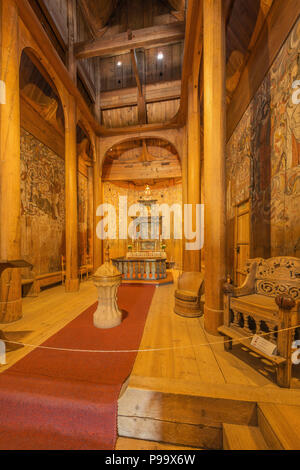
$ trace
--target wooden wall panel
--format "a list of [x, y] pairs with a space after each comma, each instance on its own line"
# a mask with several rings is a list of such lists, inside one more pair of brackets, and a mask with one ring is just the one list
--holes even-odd
[[[94, 39], [88, 25], [83, 15], [80, 7], [78, 5], [77, 10], [77, 35], [76, 42]], [[81, 65], [88, 76], [89, 79], [95, 87], [96, 79], [96, 63], [95, 59], [84, 59], [80, 61], [80, 65]]]
[[48, 147], [55, 153], [59, 156], [64, 159], [65, 148], [65, 144], [64, 137], [49, 123], [44, 119], [21, 97], [20, 115], [21, 117], [21, 127], [37, 138], [41, 142]]
[[102, 110], [102, 121], [103, 125], [109, 128], [122, 127], [138, 124], [138, 110], [137, 106], [129, 106], [131, 107], [126, 107], [107, 110]]
[[174, 99], [176, 100], [163, 101], [165, 102], [149, 103], [147, 105], [147, 115], [149, 124], [154, 123], [158, 123], [168, 121], [174, 118], [179, 109], [180, 105], [180, 99]]
[[63, 39], [66, 45], [68, 42], [68, 16], [67, 12], [68, 6], [68, 0], [42, 0], [42, 2], [45, 6], [50, 14], [59, 31], [59, 32]]

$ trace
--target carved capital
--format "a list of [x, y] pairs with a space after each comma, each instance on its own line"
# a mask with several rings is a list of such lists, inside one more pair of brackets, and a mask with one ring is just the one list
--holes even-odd
[[295, 300], [291, 297], [284, 295], [277, 295], [275, 299], [275, 301], [279, 308], [286, 310], [291, 310], [295, 305]]
[[224, 294], [233, 294], [234, 290], [234, 288], [233, 284], [231, 284], [227, 282], [223, 284], [223, 290]]

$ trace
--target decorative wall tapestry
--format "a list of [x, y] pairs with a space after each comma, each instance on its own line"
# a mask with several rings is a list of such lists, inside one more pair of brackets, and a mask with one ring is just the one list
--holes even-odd
[[252, 209], [253, 256], [261, 256], [265, 257], [282, 255], [291, 256], [300, 256], [300, 114], [300, 106], [292, 103], [292, 85], [295, 80], [300, 79], [300, 21], [299, 19], [293, 29], [228, 143], [227, 148], [226, 172], [227, 196], [227, 212], [228, 224], [232, 227], [235, 206], [250, 197]]
[[61, 270], [61, 256], [63, 252], [65, 232], [65, 194], [64, 161], [43, 144], [25, 130], [21, 128], [21, 256], [33, 264], [35, 274], [41, 274], [55, 272]]
[[87, 263], [86, 257], [88, 253], [88, 184], [87, 177], [78, 172], [78, 256], [79, 264], [83, 265]]

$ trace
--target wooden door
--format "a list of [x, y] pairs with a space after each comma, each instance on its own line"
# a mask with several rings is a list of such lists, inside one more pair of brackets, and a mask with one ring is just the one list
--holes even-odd
[[235, 265], [235, 277], [234, 281], [237, 286], [241, 285], [244, 281], [246, 277], [244, 272], [245, 262], [249, 259], [250, 255], [250, 208], [249, 201], [245, 201], [236, 207], [235, 224], [235, 257], [234, 261]]

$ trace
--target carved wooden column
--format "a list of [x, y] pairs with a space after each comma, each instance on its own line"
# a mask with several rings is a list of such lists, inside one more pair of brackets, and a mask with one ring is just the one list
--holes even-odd
[[[0, 0], [0, 77], [1, 83], [0, 110], [0, 258], [5, 260], [20, 259], [20, 134], [19, 73], [18, 20], [18, 11], [14, 1]], [[20, 269], [6, 269], [1, 276], [0, 311], [1, 322], [9, 322], [17, 320], [22, 317], [21, 278]]]
[[69, 94], [66, 117], [65, 140], [65, 194], [66, 234], [66, 292], [74, 292], [79, 289], [78, 266], [78, 222], [77, 179], [77, 158], [76, 135], [76, 103], [73, 96]]
[[225, 279], [225, 152], [226, 118], [225, 75], [225, 21], [223, 8], [224, 0], [204, 0], [204, 32], [203, 36], [204, 44], [204, 174], [205, 196], [205, 327], [207, 331], [217, 335], [217, 327], [223, 323], [223, 296], [222, 287]]
[[100, 153], [100, 138], [96, 138], [96, 160], [93, 167], [93, 182], [94, 202], [93, 206], [94, 214], [94, 223], [93, 246], [93, 258], [94, 272], [102, 263], [102, 251], [103, 241], [98, 238], [96, 233], [96, 229], [98, 221], [96, 214], [97, 208], [102, 202], [102, 185], [101, 176]]

